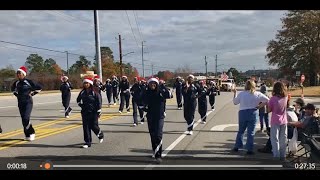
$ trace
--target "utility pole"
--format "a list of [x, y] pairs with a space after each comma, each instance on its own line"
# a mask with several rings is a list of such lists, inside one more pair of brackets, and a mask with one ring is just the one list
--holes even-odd
[[151, 66], [152, 66], [152, 78], [153, 76], [153, 71], [154, 73], [153, 68], [153, 62]]
[[69, 76], [69, 68], [68, 55], [69, 54], [67, 50], [66, 52], [67, 58], [67, 73]]
[[143, 56], [144, 52], [143, 47], [144, 47], [143, 43], [146, 41], [142, 41], [142, 67], [143, 74], [143, 78], [145, 78], [144, 69], [144, 61]]
[[208, 77], [207, 66], [207, 60], [206, 59], [207, 57], [205, 55], [205, 61], [206, 73], [206, 77]]
[[122, 53], [121, 40], [121, 36], [119, 33], [119, 47], [120, 61], [120, 74], [121, 78], [123, 75], [122, 60]]
[[216, 54], [215, 61], [215, 73], [216, 79], [218, 77], [217, 68], [217, 56]]
[[96, 57], [97, 67], [98, 65], [97, 70], [98, 70], [97, 74], [99, 75], [100, 79], [101, 82], [102, 80], [102, 73], [101, 60], [100, 43], [99, 26], [99, 22], [98, 11], [96, 10], [94, 10], [94, 18], [95, 34], [95, 39], [96, 53]]

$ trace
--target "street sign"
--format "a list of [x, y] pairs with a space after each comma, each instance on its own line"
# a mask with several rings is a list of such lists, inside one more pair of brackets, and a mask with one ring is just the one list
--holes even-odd
[[300, 71], [296, 71], [296, 76], [298, 76], [299, 77], [301, 73]]
[[305, 76], [303, 75], [301, 75], [301, 82], [304, 82], [305, 78]]

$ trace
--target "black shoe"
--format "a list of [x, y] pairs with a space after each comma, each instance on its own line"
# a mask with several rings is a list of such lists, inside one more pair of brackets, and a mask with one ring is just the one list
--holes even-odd
[[237, 148], [233, 148], [232, 151], [237, 152], [240, 150]]
[[162, 160], [159, 156], [157, 159], [156, 157], [156, 163], [159, 164], [163, 161]]
[[252, 151], [247, 151], [246, 155], [247, 154], [248, 155], [252, 155], [256, 154]]
[[0, 135], [2, 133], [2, 129], [0, 125]]
[[70, 106], [68, 110], [68, 115], [70, 115], [72, 111], [72, 108]]
[[100, 140], [104, 138], [104, 135], [102, 131], [100, 131], [100, 132], [97, 136], [99, 139]]

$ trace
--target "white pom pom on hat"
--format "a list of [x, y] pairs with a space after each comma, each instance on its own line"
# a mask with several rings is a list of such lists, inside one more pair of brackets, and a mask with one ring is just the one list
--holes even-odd
[[84, 79], [83, 82], [84, 84], [86, 82], [92, 85], [93, 85], [93, 79], [88, 77]]
[[150, 82], [157, 82], [155, 83], [159, 84], [159, 80], [155, 78], [151, 78], [147, 81], [148, 85]]
[[187, 77], [190, 78], [194, 79], [194, 75], [191, 74]]

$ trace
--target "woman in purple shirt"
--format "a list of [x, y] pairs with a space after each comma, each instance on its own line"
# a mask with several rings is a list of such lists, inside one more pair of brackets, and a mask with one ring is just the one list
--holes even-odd
[[271, 128], [270, 137], [272, 146], [272, 150], [274, 158], [280, 158], [280, 160], [284, 160], [285, 158], [286, 149], [287, 129], [287, 114], [286, 109], [288, 98], [286, 89], [283, 83], [279, 82], [278, 82], [274, 84], [272, 95], [273, 95], [270, 99], [268, 106], [268, 112], [272, 112], [271, 121]]

